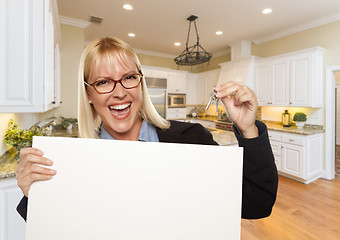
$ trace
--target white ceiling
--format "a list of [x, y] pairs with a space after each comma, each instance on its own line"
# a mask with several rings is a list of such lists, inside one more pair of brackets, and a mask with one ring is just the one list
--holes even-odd
[[[340, 0], [125, 0], [57, 0], [59, 15], [89, 22], [90, 16], [103, 17], [102, 25], [90, 24], [85, 31], [85, 41], [89, 41], [98, 37], [109, 36], [116, 36], [129, 43], [133, 48], [176, 56], [184, 50], [186, 41], [189, 23], [186, 19], [192, 14], [199, 16], [196, 21], [201, 44], [208, 52], [219, 53], [226, 51], [231, 43], [240, 40], [247, 40], [258, 44], [267, 40], [282, 36], [333, 21], [340, 20]], [[135, 8], [131, 11], [126, 11], [122, 7], [127, 2]], [[272, 8], [273, 12], [267, 16], [261, 13], [264, 8]], [[189, 46], [193, 45], [196, 39], [193, 33], [190, 38]], [[137, 37], [131, 38], [126, 35], [131, 32], [135, 33]], [[214, 33], [219, 30], [223, 31], [223, 35], [218, 36]], [[176, 41], [183, 43], [180, 47], [173, 46]], [[193, 24], [190, 32], [194, 33]]]

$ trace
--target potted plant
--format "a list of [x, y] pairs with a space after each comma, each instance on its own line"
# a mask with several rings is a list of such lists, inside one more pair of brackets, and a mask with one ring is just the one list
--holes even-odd
[[296, 114], [295, 112], [293, 119], [295, 122], [298, 128], [298, 129], [302, 129], [302, 128], [304, 125], [307, 119], [307, 115], [302, 112], [297, 112]]
[[8, 128], [5, 134], [4, 138], [4, 142], [16, 148], [18, 152], [15, 156], [15, 159], [19, 159], [19, 154], [21, 149], [26, 147], [30, 147], [32, 146], [32, 142], [33, 136], [45, 136], [46, 132], [44, 128], [37, 127], [31, 128], [28, 130], [20, 130], [17, 125], [13, 119], [9, 120]]
[[74, 127], [77, 123], [77, 119], [75, 118], [67, 118], [61, 117], [62, 122], [61, 123], [64, 128], [69, 130], [73, 128], [73, 125]]

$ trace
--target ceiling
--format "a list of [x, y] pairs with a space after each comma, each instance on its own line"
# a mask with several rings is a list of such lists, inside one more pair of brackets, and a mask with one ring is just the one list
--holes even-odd
[[[85, 41], [90, 41], [98, 37], [109, 36], [119, 37], [131, 45], [135, 49], [160, 53], [174, 56], [178, 55], [184, 50], [187, 37], [189, 23], [186, 19], [192, 14], [199, 16], [196, 22], [201, 44], [205, 50], [214, 54], [226, 51], [231, 43], [241, 40], [248, 40], [257, 44], [276, 37], [285, 35], [325, 23], [340, 20], [340, 0], [237, 0], [119, 0], [57, 0], [59, 15], [80, 20], [89, 21], [91, 15], [104, 19], [101, 24], [90, 24], [85, 30]], [[196, 39], [192, 25], [189, 46], [193, 45]], [[127, 2], [135, 8], [129, 12], [121, 7]], [[273, 13], [266, 15], [262, 14], [263, 8], [273, 8]], [[137, 34], [134, 38], [128, 37], [129, 32]], [[216, 35], [215, 31], [222, 31], [223, 35]], [[180, 42], [182, 46], [175, 46], [174, 42]]]

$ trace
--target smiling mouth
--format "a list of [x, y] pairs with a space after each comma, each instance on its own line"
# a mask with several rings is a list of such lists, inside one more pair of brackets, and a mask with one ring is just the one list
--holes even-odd
[[131, 103], [127, 103], [125, 104], [121, 104], [117, 105], [109, 106], [109, 108], [113, 115], [121, 118], [125, 116], [129, 113], [130, 109]]

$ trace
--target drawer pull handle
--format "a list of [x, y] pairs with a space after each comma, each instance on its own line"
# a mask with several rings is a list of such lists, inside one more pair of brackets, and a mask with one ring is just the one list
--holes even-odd
[[294, 142], [296, 140], [290, 139], [289, 140], [290, 142]]

